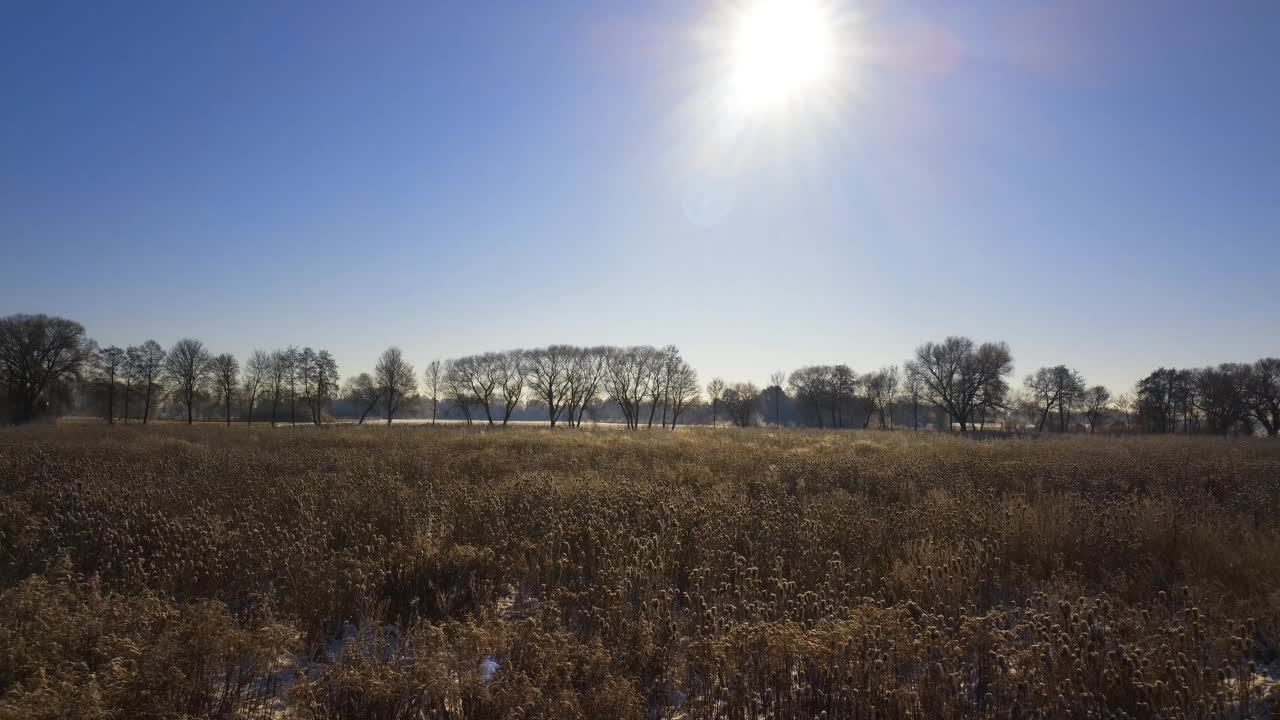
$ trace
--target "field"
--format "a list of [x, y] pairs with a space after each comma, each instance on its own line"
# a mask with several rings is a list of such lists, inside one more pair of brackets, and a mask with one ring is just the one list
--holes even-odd
[[1280, 697], [1280, 442], [1238, 440], [1076, 437], [982, 442], [936, 434], [684, 430], [679, 432], [481, 430], [458, 427], [226, 428], [69, 425], [0, 430], [0, 718], [625, 718], [1270, 717]]

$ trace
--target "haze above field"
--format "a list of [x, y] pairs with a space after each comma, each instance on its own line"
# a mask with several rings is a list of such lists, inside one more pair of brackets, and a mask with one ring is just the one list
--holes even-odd
[[919, 343], [955, 333], [1010, 343], [1020, 375], [1063, 362], [1120, 391], [1160, 364], [1191, 367], [1276, 354], [1275, 270], [1280, 264], [1280, 94], [1275, 93], [1280, 4], [1260, 2], [813, 3], [811, 15], [759, 15], [752, 0], [703, 3], [664, 1], [640, 3], [543, 2], [445, 8], [432, 3], [326, 4], [9, 4], [0, 15], [0, 312], [42, 312], [76, 318], [103, 345], [198, 336], [213, 349], [237, 354], [291, 343], [327, 346], [346, 374], [368, 368], [389, 343], [416, 360], [551, 343], [675, 343], [702, 374], [763, 381], [772, 370], [844, 361], [860, 371], [903, 361]]

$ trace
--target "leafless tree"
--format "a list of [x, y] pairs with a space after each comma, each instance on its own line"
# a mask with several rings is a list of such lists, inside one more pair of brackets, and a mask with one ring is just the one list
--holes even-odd
[[300, 390], [300, 395], [304, 404], [311, 411], [313, 423], [319, 424], [316, 417], [317, 405], [315, 396], [318, 384], [318, 357], [315, 351], [309, 347], [305, 347], [296, 354], [296, 367], [295, 372], [297, 385]]
[[125, 358], [121, 370], [121, 377], [123, 381], [123, 413], [124, 422], [128, 424], [130, 417], [130, 400], [133, 393], [133, 389], [137, 386], [139, 378], [138, 365], [138, 357], [139, 347], [130, 345], [125, 351]]
[[760, 399], [760, 391], [753, 383], [735, 383], [723, 392], [723, 401], [731, 420], [736, 426], [745, 428], [754, 424], [757, 409]]
[[296, 347], [290, 345], [281, 355], [284, 373], [284, 381], [288, 388], [290, 416], [290, 426], [296, 425], [296, 402], [297, 396], [296, 389], [299, 378], [300, 352]]
[[272, 357], [262, 350], [254, 350], [245, 365], [244, 380], [242, 395], [242, 403], [247, 409], [245, 416], [248, 424], [252, 424], [255, 405], [263, 390], [264, 386], [271, 374]]
[[891, 417], [894, 398], [897, 392], [898, 378], [898, 371], [896, 366], [890, 366], [865, 376], [862, 380], [867, 404], [867, 410], [863, 428], [867, 427], [873, 414], [878, 416], [880, 429], [887, 429], [886, 412]]
[[912, 407], [912, 431], [919, 431], [919, 410], [925, 389], [923, 377], [918, 365], [915, 361], [907, 361], [904, 365], [904, 398], [910, 402]]
[[163, 393], [164, 367], [166, 352], [155, 340], [147, 340], [138, 347], [134, 362], [139, 383], [144, 391], [144, 405], [143, 424], [147, 424], [151, 411], [154, 407], [153, 400], [155, 396]]
[[828, 401], [830, 406], [831, 416], [831, 423], [833, 427], [844, 427], [845, 423], [843, 409], [854, 397], [859, 386], [859, 379], [856, 373], [846, 364], [838, 364], [831, 369]]
[[625, 348], [611, 348], [606, 359], [605, 389], [610, 398], [619, 405], [628, 429], [638, 429], [641, 421], [641, 407], [647, 395], [651, 373], [651, 368], [658, 351], [650, 346], [634, 346]]
[[774, 406], [774, 421], [775, 427], [781, 427], [781, 400], [783, 393], [783, 386], [787, 379], [787, 374], [780, 370], [772, 373], [769, 380], [770, 384], [769, 391], [772, 397]]
[[1085, 393], [1085, 383], [1079, 373], [1062, 365], [1053, 367], [1043, 367], [1024, 378], [1024, 385], [1037, 417], [1036, 425], [1038, 430], [1043, 430], [1049, 415], [1056, 410], [1060, 416], [1059, 429], [1065, 431], [1071, 404]]
[[819, 428], [824, 427], [823, 410], [832, 394], [833, 379], [832, 374], [832, 366], [821, 365], [803, 367], [791, 373], [789, 381], [789, 385], [793, 396], [799, 404], [809, 406], [814, 413], [814, 420]]
[[460, 412], [468, 425], [472, 424], [473, 420], [472, 411], [473, 397], [470, 372], [463, 367], [464, 363], [459, 360], [448, 360], [444, 365], [443, 372], [445, 395], [451, 406]]
[[287, 387], [287, 379], [289, 371], [289, 359], [286, 351], [275, 350], [269, 356], [268, 372], [266, 377], [268, 391], [271, 397], [271, 424], [274, 428], [277, 423], [278, 409], [282, 395]]
[[194, 406], [198, 396], [203, 391], [212, 371], [210, 354], [201, 341], [190, 338], [185, 338], [176, 342], [165, 357], [165, 372], [179, 401], [186, 408], [187, 422], [192, 424], [194, 416]]
[[114, 407], [115, 389], [127, 361], [127, 351], [117, 346], [110, 346], [97, 350], [92, 359], [92, 363], [99, 375], [100, 381], [106, 393], [106, 416], [109, 424], [114, 424]]
[[345, 381], [342, 393], [343, 397], [353, 404], [360, 412], [358, 424], [363, 424], [368, 415], [380, 404], [382, 397], [381, 388], [370, 373], [362, 373]]
[[1111, 399], [1111, 393], [1107, 388], [1101, 385], [1094, 385], [1086, 390], [1083, 396], [1085, 411], [1089, 424], [1090, 434], [1094, 433], [1110, 409]]
[[586, 412], [597, 402], [607, 369], [608, 348], [598, 346], [589, 348], [577, 348], [569, 372], [569, 398], [566, 404], [569, 419], [572, 425], [581, 426]]
[[502, 425], [507, 425], [512, 415], [522, 402], [525, 389], [526, 379], [525, 361], [524, 352], [519, 349], [500, 353], [499, 387], [504, 402]]
[[438, 358], [429, 363], [424, 371], [424, 389], [428, 394], [431, 406], [431, 414], [432, 424], [435, 425], [441, 392], [444, 386], [444, 376], [443, 365]]
[[1246, 393], [1247, 378], [1252, 367], [1239, 363], [1224, 363], [1214, 367], [1207, 367], [1195, 372], [1195, 390], [1192, 401], [1208, 422], [1209, 430], [1221, 434], [1228, 434], [1248, 422], [1250, 415]]
[[529, 389], [535, 397], [547, 405], [550, 427], [554, 428], [569, 399], [571, 370], [577, 354], [577, 349], [566, 345], [553, 345], [546, 348], [533, 350], [525, 354], [525, 365], [527, 372]]
[[225, 421], [227, 426], [231, 426], [232, 418], [232, 403], [238, 388], [240, 369], [239, 364], [235, 357], [228, 353], [222, 353], [211, 359], [211, 366], [214, 385], [225, 408]]
[[318, 425], [323, 424], [329, 402], [337, 391], [339, 382], [339, 372], [336, 360], [329, 351], [321, 349], [316, 355], [313, 367], [314, 377], [314, 392], [312, 396], [312, 404], [313, 422]]
[[686, 360], [680, 358], [674, 368], [670, 371], [666, 394], [669, 399], [671, 411], [670, 428], [674, 430], [681, 414], [685, 412], [691, 404], [697, 402], [700, 391], [697, 373]]
[[1253, 363], [1246, 374], [1243, 394], [1246, 405], [1251, 416], [1260, 423], [1269, 437], [1274, 438], [1280, 435], [1280, 358], [1263, 358]]
[[943, 408], [954, 422], [959, 422], [961, 431], [966, 431], [970, 426], [981, 397], [993, 389], [993, 381], [1001, 379], [1012, 371], [1012, 356], [1006, 344], [990, 342], [977, 346], [969, 338], [953, 336], [940, 343], [929, 342], [917, 349], [915, 359], [924, 381], [927, 399]]
[[712, 379], [707, 386], [708, 401], [712, 409], [712, 418], [713, 428], [717, 423], [717, 414], [720, 403], [723, 399], [726, 388], [726, 382], [722, 379], [718, 377]]
[[663, 425], [665, 428], [665, 416], [667, 401], [665, 397], [665, 393], [668, 376], [679, 356], [679, 350], [673, 344], [660, 349], [647, 349], [645, 360], [643, 396], [649, 399], [650, 405], [647, 422], [647, 427], [652, 428], [657, 409], [661, 403], [664, 407]]
[[417, 389], [416, 372], [411, 364], [404, 359], [402, 352], [398, 347], [392, 346], [383, 353], [375, 367], [375, 381], [379, 388], [386, 409], [387, 425], [391, 424], [396, 413], [401, 407], [405, 399], [415, 394]]
[[92, 348], [81, 324], [58, 317], [17, 314], [0, 319], [0, 379], [5, 385], [10, 406], [10, 420], [15, 423], [26, 423], [34, 419], [39, 411], [51, 405], [50, 396], [64, 380], [78, 378], [83, 367], [89, 361]]

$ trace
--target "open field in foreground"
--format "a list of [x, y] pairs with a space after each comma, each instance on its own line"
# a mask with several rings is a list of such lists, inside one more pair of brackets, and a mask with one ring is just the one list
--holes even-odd
[[1280, 695], [1280, 442], [1175, 438], [1056, 438], [983, 442], [936, 435], [801, 432], [594, 432], [405, 427], [254, 429], [83, 426], [0, 430], [0, 718], [212, 717], [333, 718], [623, 718], [1270, 717]]

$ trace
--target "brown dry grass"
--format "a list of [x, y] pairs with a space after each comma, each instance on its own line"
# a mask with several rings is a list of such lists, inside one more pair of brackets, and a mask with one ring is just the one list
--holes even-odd
[[599, 718], [1267, 717], [1280, 693], [1273, 681], [1280, 644], [1280, 443], [1176, 438], [1067, 438], [986, 442], [911, 433], [478, 431], [461, 428], [111, 428], [86, 425], [5, 430], [0, 437], [0, 717]]

